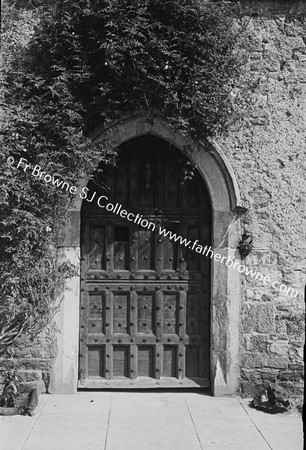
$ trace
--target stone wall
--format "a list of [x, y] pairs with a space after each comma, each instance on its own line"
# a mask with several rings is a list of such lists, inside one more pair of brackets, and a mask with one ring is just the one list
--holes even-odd
[[51, 374], [57, 351], [54, 330], [49, 332], [44, 333], [33, 342], [23, 339], [8, 347], [0, 353], [0, 392], [2, 392], [6, 372], [12, 368], [16, 367], [20, 388], [22, 390], [24, 389], [37, 388], [39, 393], [46, 392], [49, 378]]
[[252, 8], [242, 22], [247, 24], [247, 32], [252, 43], [246, 75], [258, 80], [258, 84], [251, 96], [251, 101], [241, 117], [234, 122], [227, 136], [220, 137], [218, 141], [232, 164], [237, 178], [242, 198], [249, 207], [248, 212], [241, 216], [241, 231], [252, 232], [254, 249], [244, 262], [246, 266], [300, 291], [297, 297], [292, 297], [242, 274], [241, 347], [241, 392], [245, 395], [254, 393], [269, 381], [277, 380], [292, 396], [302, 394], [304, 327], [304, 305], [305, 271], [303, 274], [303, 253], [305, 249], [305, 235], [302, 221], [305, 196], [305, 161], [306, 87], [306, 27], [305, 18], [306, 6], [304, 2], [253, 1], [248, 3]]

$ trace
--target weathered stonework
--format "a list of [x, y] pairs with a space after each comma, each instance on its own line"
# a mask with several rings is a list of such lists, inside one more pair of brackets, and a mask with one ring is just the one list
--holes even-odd
[[5, 372], [12, 368], [17, 367], [17, 374], [21, 389], [26, 389], [37, 388], [39, 393], [46, 392], [46, 385], [44, 381], [47, 381], [51, 374], [53, 369], [54, 363], [57, 353], [57, 349], [56, 340], [54, 335], [54, 331], [44, 333], [33, 342], [22, 340], [9, 347], [0, 354], [0, 392], [2, 389], [5, 376]]
[[259, 83], [252, 95], [252, 102], [242, 117], [233, 124], [228, 135], [218, 140], [233, 167], [237, 179], [242, 199], [250, 204], [249, 210], [241, 219], [242, 231], [252, 232], [254, 251], [245, 260], [245, 265], [299, 291], [298, 297], [291, 297], [265, 285], [260, 281], [242, 274], [241, 333], [241, 394], [253, 394], [267, 382], [277, 380], [292, 396], [302, 393], [304, 328], [304, 302], [305, 274], [303, 270], [303, 252], [305, 248], [305, 239], [303, 223], [303, 205], [305, 197], [305, 171], [306, 75], [306, 49], [305, 2], [249, 2], [254, 14], [250, 14], [247, 29], [250, 36], [255, 37], [255, 46], [249, 58], [249, 71], [258, 77]]

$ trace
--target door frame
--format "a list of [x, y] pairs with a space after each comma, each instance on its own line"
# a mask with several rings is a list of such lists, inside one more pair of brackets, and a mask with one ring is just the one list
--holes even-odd
[[[215, 253], [240, 262], [240, 255], [237, 249], [240, 235], [240, 223], [237, 213], [242, 206], [237, 182], [233, 171], [221, 148], [212, 140], [200, 143], [194, 141], [173, 131], [162, 118], [149, 119], [144, 114], [131, 114], [115, 126], [106, 130], [102, 128], [97, 129], [92, 136], [94, 143], [102, 140], [118, 145], [136, 137], [148, 134], [154, 135], [171, 143], [190, 159], [203, 179], [210, 196], [212, 212], [212, 247]], [[210, 328], [211, 332], [210, 349], [210, 383], [212, 395], [233, 395], [237, 392], [239, 377], [240, 273], [228, 267], [218, 259], [211, 258], [211, 289]], [[67, 288], [56, 319], [59, 330], [57, 337], [58, 352], [51, 376], [51, 390], [57, 393], [77, 393], [78, 373], [80, 289], [80, 273], [67, 281]], [[82, 200], [77, 195], [68, 212], [68, 219], [60, 237], [59, 258], [67, 259], [80, 268], [80, 233]], [[78, 190], [87, 185], [88, 178], [84, 177], [78, 182]]]

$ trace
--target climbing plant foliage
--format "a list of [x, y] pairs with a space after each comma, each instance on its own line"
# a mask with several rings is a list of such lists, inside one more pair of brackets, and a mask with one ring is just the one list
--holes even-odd
[[[32, 168], [37, 164], [46, 172], [75, 185], [83, 173], [89, 175], [87, 168], [98, 160], [109, 163], [114, 160], [115, 151], [105, 142], [93, 144], [89, 134], [98, 126], [109, 127], [129, 111], [142, 110], [149, 118], [161, 114], [175, 130], [201, 140], [223, 129], [233, 109], [230, 93], [239, 74], [240, 60], [236, 48], [237, 37], [233, 29], [233, 16], [223, 3], [195, 0], [60, 0], [36, 2], [34, 10], [27, 2], [20, 3], [7, 0], [4, 5], [3, 39], [4, 65], [1, 75], [3, 87], [1, 95], [2, 109], [0, 193], [0, 344], [9, 344], [24, 334], [35, 335], [47, 325], [56, 309], [56, 301], [74, 270], [67, 262], [58, 263], [58, 235], [68, 205], [73, 199], [17, 167], [17, 161], [23, 156]], [[7, 164], [9, 156], [15, 163]]]
[[223, 4], [196, 0], [151, 0], [93, 1], [83, 0], [75, 2], [65, 0], [57, 3], [41, 23], [41, 32], [33, 43], [32, 51], [36, 54], [36, 73], [51, 82], [54, 96], [60, 96], [63, 88], [62, 82], [83, 106], [86, 130], [98, 124], [110, 125], [114, 119], [120, 118], [123, 112], [138, 109], [161, 114], [176, 128], [182, 132], [204, 138], [226, 124], [232, 105], [229, 93], [239, 73], [240, 62], [235, 50], [237, 36], [232, 27], [233, 16]]

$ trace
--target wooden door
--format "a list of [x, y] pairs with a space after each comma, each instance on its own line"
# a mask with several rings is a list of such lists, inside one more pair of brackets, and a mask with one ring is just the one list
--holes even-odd
[[[117, 167], [102, 168], [98, 180], [89, 182], [87, 199], [83, 200], [82, 215], [82, 242], [79, 387], [163, 387], [209, 386], [210, 310], [209, 306], [210, 270], [209, 259], [192, 249], [193, 242], [197, 240], [200, 246], [210, 245], [211, 212], [209, 199], [203, 181], [184, 156], [166, 142], [153, 136], [145, 136], [131, 140], [120, 147]], [[105, 209], [107, 202], [121, 207], [155, 226], [143, 226]], [[160, 227], [190, 241], [187, 246], [160, 234]], [[96, 202], [104, 194], [103, 202]]]

